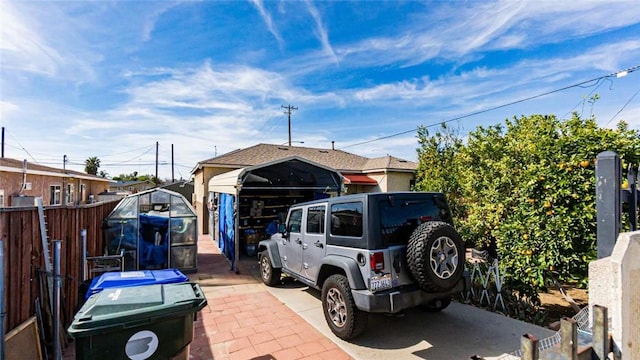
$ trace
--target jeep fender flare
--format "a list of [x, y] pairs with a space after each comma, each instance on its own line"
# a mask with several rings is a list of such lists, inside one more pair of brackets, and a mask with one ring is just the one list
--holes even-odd
[[348, 257], [333, 255], [329, 255], [324, 258], [321, 265], [316, 284], [320, 288], [322, 288], [322, 283], [331, 275], [335, 274], [335, 270], [332, 271], [332, 268], [338, 268], [342, 270], [347, 278], [351, 289], [353, 290], [358, 289], [366, 289], [366, 285], [361, 274], [359, 266], [356, 260]]
[[281, 268], [282, 266], [281, 259], [279, 253], [278, 245], [276, 240], [269, 239], [267, 240], [261, 240], [258, 245], [259, 261], [261, 260], [261, 254], [263, 251], [267, 251], [271, 260], [272, 266], [274, 268]]

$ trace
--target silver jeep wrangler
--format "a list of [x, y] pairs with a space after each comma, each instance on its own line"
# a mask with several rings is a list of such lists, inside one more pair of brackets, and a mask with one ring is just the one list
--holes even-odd
[[283, 231], [259, 243], [259, 263], [263, 282], [271, 287], [279, 284], [283, 273], [322, 292], [321, 298], [325, 319], [335, 335], [345, 340], [354, 338], [362, 333], [367, 325], [367, 312], [384, 313], [397, 313], [412, 307], [421, 306], [430, 311], [439, 311], [448, 306], [453, 296], [468, 289], [469, 277], [464, 270], [465, 252], [464, 243], [452, 225], [452, 218], [445, 196], [440, 193], [412, 192], [393, 192], [389, 193], [364, 193], [324, 199], [294, 205], [289, 210]]

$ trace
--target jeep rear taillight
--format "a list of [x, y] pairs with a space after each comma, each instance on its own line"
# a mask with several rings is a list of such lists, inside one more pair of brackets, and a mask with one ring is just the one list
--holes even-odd
[[431, 216], [420, 216], [420, 220], [423, 224], [425, 222], [431, 221], [433, 220]]
[[384, 253], [382, 252], [375, 252], [370, 254], [370, 266], [372, 271], [380, 270], [384, 269]]

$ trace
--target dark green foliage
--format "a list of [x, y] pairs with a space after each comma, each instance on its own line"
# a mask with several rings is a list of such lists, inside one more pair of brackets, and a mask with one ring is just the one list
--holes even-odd
[[596, 258], [595, 158], [602, 151], [609, 150], [618, 152], [624, 164], [640, 162], [640, 132], [628, 129], [622, 121], [616, 129], [599, 128], [593, 118], [580, 119], [575, 113], [571, 119], [561, 121], [554, 116], [535, 115], [506, 120], [504, 124], [487, 127], [479, 127], [464, 140], [445, 127], [431, 137], [425, 128], [418, 131], [420, 147], [416, 189], [444, 191], [452, 205], [456, 226], [468, 244], [481, 248], [495, 249], [508, 286], [523, 296], [537, 300], [537, 292], [550, 283], [552, 271], [561, 282], [586, 283], [589, 262]]

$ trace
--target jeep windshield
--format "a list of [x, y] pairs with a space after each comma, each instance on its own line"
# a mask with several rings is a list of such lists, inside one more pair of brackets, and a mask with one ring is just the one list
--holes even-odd
[[452, 222], [451, 215], [444, 195], [440, 194], [418, 194], [390, 195], [387, 198], [380, 200], [379, 205], [382, 242], [383, 246], [393, 245], [406, 244], [413, 231], [422, 223], [430, 221], [442, 221], [451, 224]]

